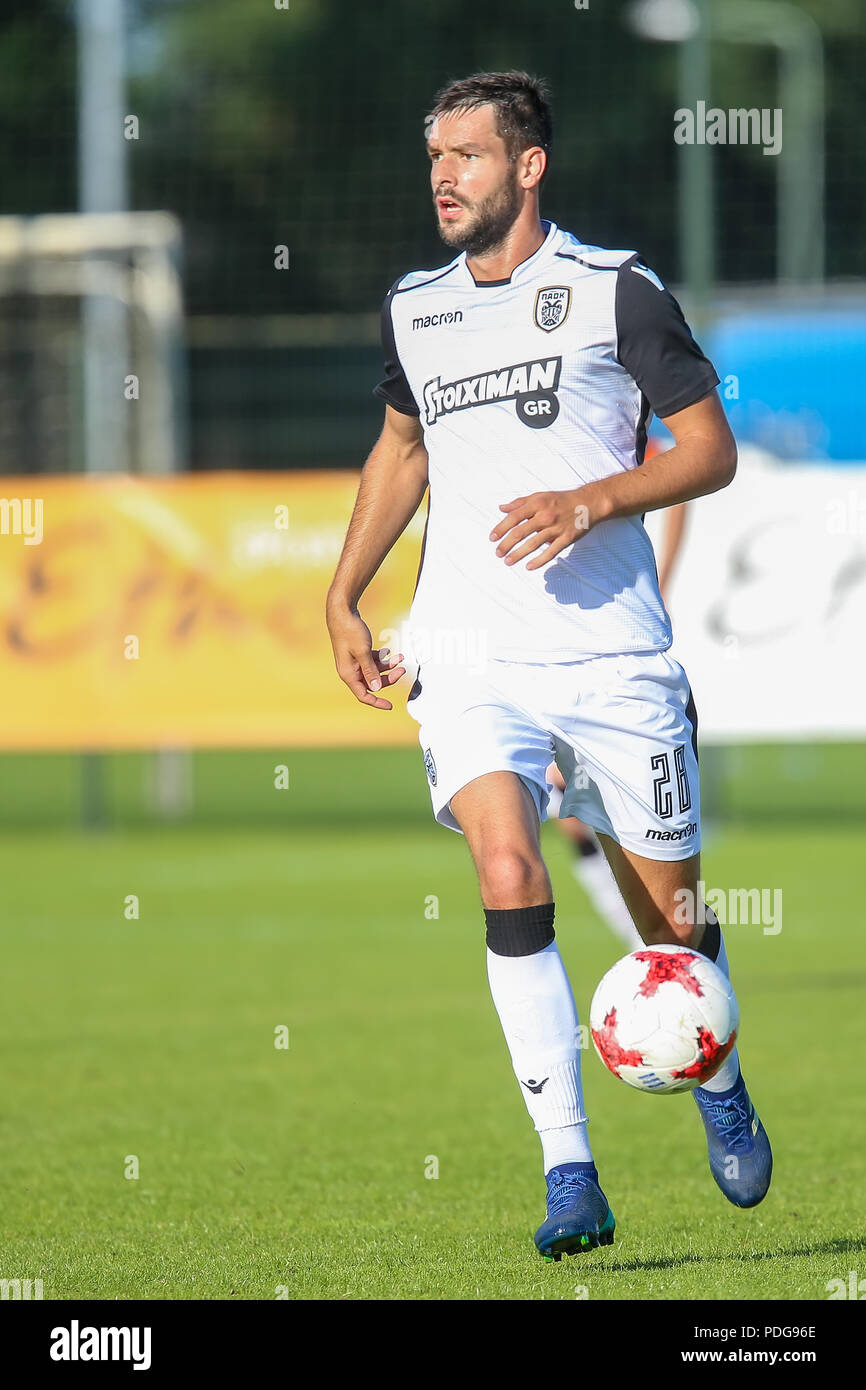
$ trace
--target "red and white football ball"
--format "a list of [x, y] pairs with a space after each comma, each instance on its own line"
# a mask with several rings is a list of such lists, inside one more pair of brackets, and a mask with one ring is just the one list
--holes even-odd
[[605, 975], [595, 991], [590, 1010], [590, 1024], [594, 1045], [603, 1063], [616, 1076], [640, 1091], [668, 1093], [693, 1089], [713, 1076], [735, 1045], [739, 1021], [738, 1001], [727, 978], [707, 957], [679, 945], [664, 945], [637, 950], [618, 961]]

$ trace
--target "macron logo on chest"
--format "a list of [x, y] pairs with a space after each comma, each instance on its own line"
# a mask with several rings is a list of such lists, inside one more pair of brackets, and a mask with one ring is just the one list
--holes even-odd
[[463, 318], [463, 313], [460, 309], [414, 317], [411, 324], [412, 332], [432, 327], [449, 325], [462, 322]]

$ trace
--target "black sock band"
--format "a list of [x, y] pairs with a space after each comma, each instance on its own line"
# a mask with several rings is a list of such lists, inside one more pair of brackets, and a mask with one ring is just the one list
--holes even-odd
[[543, 949], [554, 940], [554, 922], [555, 904], [551, 903], [512, 909], [485, 909], [487, 947], [495, 954], [510, 957], [516, 957], [534, 954]]
[[705, 906], [704, 911], [706, 922], [704, 933], [699, 951], [715, 963], [718, 958], [721, 945], [721, 933], [718, 919], [713, 910]]

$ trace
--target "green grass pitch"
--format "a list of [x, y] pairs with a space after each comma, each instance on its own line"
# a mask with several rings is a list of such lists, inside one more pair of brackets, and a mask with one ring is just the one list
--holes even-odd
[[[594, 1154], [618, 1224], [614, 1247], [546, 1266], [537, 1256], [531, 1235], [544, 1214], [540, 1147], [526, 1115], [486, 986], [482, 917], [463, 839], [432, 824], [417, 753], [283, 755], [293, 774], [288, 792], [272, 791], [274, 756], [251, 754], [228, 766], [222, 791], [241, 820], [160, 827], [145, 824], [86, 834], [66, 825], [13, 827], [4, 832], [2, 934], [4, 996], [0, 1165], [4, 1181], [0, 1278], [43, 1279], [44, 1298], [151, 1299], [827, 1299], [827, 1281], [865, 1270], [866, 1102], [862, 1085], [863, 942], [862, 823], [803, 817], [721, 826], [706, 838], [703, 875], [709, 886], [780, 887], [785, 895], [782, 932], [731, 926], [726, 937], [742, 1014], [741, 1051], [747, 1081], [774, 1145], [777, 1170], [768, 1199], [751, 1213], [729, 1207], [709, 1177], [702, 1126], [690, 1096], [639, 1096], [607, 1075], [591, 1048], [583, 1058]], [[620, 952], [573, 881], [563, 841], [548, 827], [544, 838], [558, 901], [557, 932], [584, 1022], [595, 983]], [[267, 789], [269, 819], [243, 821], [244, 799], [252, 785]], [[7, 824], [14, 809], [14, 776], [4, 797]], [[139, 918], [124, 916], [125, 899], [139, 897]], [[275, 1047], [279, 1028], [288, 1028], [288, 1048]]]

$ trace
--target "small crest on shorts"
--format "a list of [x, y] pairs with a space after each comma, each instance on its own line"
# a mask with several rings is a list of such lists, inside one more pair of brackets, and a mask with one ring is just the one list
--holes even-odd
[[562, 286], [540, 287], [535, 298], [534, 317], [535, 324], [545, 332], [551, 332], [564, 322], [569, 312], [571, 299], [571, 288]]
[[424, 752], [424, 763], [428, 779], [432, 786], [436, 786], [437, 774], [435, 762], [429, 746]]

